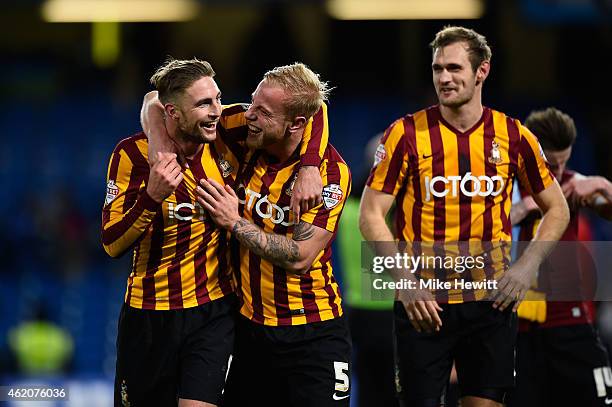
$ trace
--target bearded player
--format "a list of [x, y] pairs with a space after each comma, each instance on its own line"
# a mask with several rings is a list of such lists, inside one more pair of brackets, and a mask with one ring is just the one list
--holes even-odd
[[141, 133], [121, 141], [115, 149], [109, 166], [106, 202], [103, 211], [102, 240], [107, 254], [117, 257], [133, 249], [133, 264], [119, 321], [115, 386], [115, 405], [209, 406], [219, 404], [234, 336], [235, 298], [227, 260], [227, 234], [215, 226], [196, 199], [195, 190], [200, 179], [212, 179], [233, 185], [240, 165], [240, 134], [246, 135], [243, 107], [222, 110], [220, 90], [213, 78], [214, 72], [208, 61], [190, 60], [169, 60], [156, 71], [151, 80], [157, 89], [165, 112], [165, 118], [159, 113], [162, 130], [167, 131], [186, 162], [184, 168], [179, 165], [173, 153], [156, 152], [156, 162], [150, 167], [148, 162], [150, 146], [145, 134]]

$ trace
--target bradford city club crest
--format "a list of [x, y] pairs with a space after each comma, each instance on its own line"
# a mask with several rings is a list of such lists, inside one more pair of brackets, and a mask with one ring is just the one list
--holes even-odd
[[233, 171], [233, 168], [229, 161], [225, 160], [222, 156], [219, 160], [219, 166], [222, 171], [222, 177], [224, 178], [228, 177]]
[[114, 180], [109, 180], [107, 184], [106, 191], [105, 205], [109, 204], [117, 197], [119, 193], [119, 189], [116, 185]]
[[343, 192], [338, 184], [328, 184], [323, 188], [322, 195], [324, 205], [326, 209], [331, 209], [337, 206], [340, 201], [341, 203], [343, 196]]
[[492, 141], [492, 147], [488, 161], [493, 164], [498, 164], [502, 161], [499, 148], [499, 144], [498, 144], [494, 141]]

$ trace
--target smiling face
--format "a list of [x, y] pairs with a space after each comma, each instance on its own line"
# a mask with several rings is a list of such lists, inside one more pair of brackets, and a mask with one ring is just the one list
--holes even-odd
[[432, 70], [434, 86], [441, 105], [452, 108], [457, 108], [473, 100], [477, 92], [481, 91], [482, 83], [488, 74], [489, 62], [485, 61], [474, 71], [470, 62], [467, 44], [463, 42], [456, 42], [436, 49], [433, 57]]
[[190, 141], [198, 143], [209, 142], [215, 140], [217, 127], [222, 108], [221, 103], [221, 93], [216, 83], [212, 77], [206, 76], [197, 80], [186, 89], [178, 99], [177, 103], [173, 105], [174, 109], [171, 108], [170, 114], [178, 123], [178, 128], [183, 137]]
[[251, 149], [262, 149], [266, 147], [283, 141], [292, 122], [287, 118], [284, 103], [286, 97], [285, 90], [279, 86], [273, 84], [266, 80], [262, 80], [259, 84], [252, 96], [252, 102], [245, 115], [248, 125], [248, 136], [246, 142], [247, 146]]

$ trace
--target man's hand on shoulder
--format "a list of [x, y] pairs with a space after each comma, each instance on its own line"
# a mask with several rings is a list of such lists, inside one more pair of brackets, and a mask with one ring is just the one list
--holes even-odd
[[176, 154], [172, 153], [165, 153], [157, 152], [157, 162], [151, 167], [148, 181], [146, 191], [149, 196], [158, 203], [162, 202], [173, 193], [181, 182], [183, 178], [181, 166], [176, 162]]
[[158, 97], [158, 91], [151, 91], [144, 95], [140, 116], [142, 128], [148, 140], [148, 158], [149, 164], [152, 168], [157, 162], [158, 158], [158, 152], [165, 153], [174, 153], [176, 156], [176, 161], [181, 165], [186, 167], [186, 161], [183, 156], [181, 150], [176, 143], [172, 136], [176, 134], [177, 128], [176, 122], [169, 120], [165, 120], [165, 114], [164, 107]]
[[318, 205], [322, 202], [322, 188], [323, 190], [322, 179], [318, 167], [312, 166], [302, 166], [299, 171], [294, 185], [292, 191], [290, 206], [291, 212], [293, 213], [294, 219], [299, 220], [300, 216]]

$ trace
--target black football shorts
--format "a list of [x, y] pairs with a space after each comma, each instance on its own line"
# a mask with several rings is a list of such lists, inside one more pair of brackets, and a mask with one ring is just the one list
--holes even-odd
[[438, 406], [443, 402], [452, 366], [454, 360], [456, 366], [461, 396], [474, 396], [503, 402], [507, 392], [514, 386], [514, 357], [517, 328], [517, 316], [509, 307], [502, 312], [493, 308], [491, 302], [469, 302], [457, 304], [441, 304], [443, 311], [439, 313], [442, 323], [441, 331], [432, 333], [419, 333], [412, 327], [401, 301], [394, 304], [394, 315], [396, 374], [396, 389], [402, 406]]
[[349, 406], [351, 372], [350, 368], [351, 348], [350, 334], [344, 316], [330, 320], [293, 326], [266, 326], [255, 323], [243, 317], [239, 317], [236, 328], [236, 344], [227, 382], [223, 406], [265, 406], [320, 407]]
[[574, 325], [545, 328], [539, 328], [519, 333], [517, 345], [517, 387], [511, 392], [507, 406], [512, 407], [564, 407], [585, 406], [592, 407], [612, 405], [612, 376], [607, 349], [602, 343], [594, 327], [589, 324]]
[[178, 398], [197, 400], [219, 404], [226, 376], [228, 361], [233, 347], [236, 310], [236, 297], [231, 295], [196, 307], [178, 310], [145, 310], [133, 308], [124, 304], [120, 314], [117, 344], [117, 358], [115, 384], [115, 406], [176, 406]]

